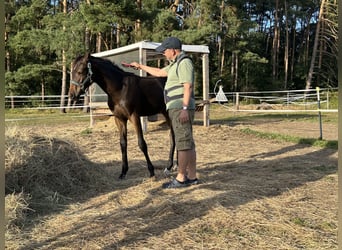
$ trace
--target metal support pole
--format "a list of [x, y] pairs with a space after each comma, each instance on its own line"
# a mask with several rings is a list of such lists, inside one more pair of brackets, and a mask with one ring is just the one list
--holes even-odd
[[[140, 47], [139, 50], [139, 63], [142, 64], [147, 64], [146, 55], [146, 50]], [[147, 116], [144, 116], [140, 117], [141, 124], [142, 126], [142, 130], [144, 134], [148, 132], [147, 131], [148, 117]], [[146, 76], [146, 72], [145, 72], [142, 70], [140, 70], [140, 76]]]
[[[202, 56], [203, 84], [203, 100], [209, 100], [209, 58], [208, 54], [203, 54]], [[209, 103], [207, 104], [208, 103], [204, 104], [203, 113], [203, 126], [208, 127], [210, 124], [209, 105]]]

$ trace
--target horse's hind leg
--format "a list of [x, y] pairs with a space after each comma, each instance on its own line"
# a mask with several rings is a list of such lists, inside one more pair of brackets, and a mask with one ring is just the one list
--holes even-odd
[[[174, 165], [174, 160], [175, 144], [175, 137], [174, 132], [172, 126], [170, 126], [170, 143], [169, 156], [168, 163], [166, 169], [167, 167], [167, 170], [171, 171], [171, 170]], [[178, 154], [176, 158], [177, 160], [178, 158]]]
[[115, 117], [115, 122], [118, 128], [120, 136], [120, 144], [122, 156], [122, 171], [119, 177], [120, 179], [124, 179], [127, 173], [128, 169], [127, 147], [127, 120], [122, 120]]
[[[175, 138], [174, 131], [172, 127], [171, 121], [166, 110], [165, 114], [164, 112], [163, 114], [170, 129], [170, 143], [169, 156], [168, 163], [164, 171], [164, 172], [166, 175], [170, 175], [171, 173], [171, 171], [174, 165], [174, 161], [175, 143]], [[178, 158], [178, 153], [176, 158], [177, 160]]]
[[140, 119], [140, 117], [136, 115], [131, 116], [131, 120], [134, 125], [137, 135], [138, 139], [138, 143], [139, 147], [144, 154], [147, 164], [148, 169], [150, 173], [150, 177], [152, 177], [155, 175], [154, 172], [154, 167], [149, 157], [148, 152], [147, 145], [143, 135], [142, 127]]

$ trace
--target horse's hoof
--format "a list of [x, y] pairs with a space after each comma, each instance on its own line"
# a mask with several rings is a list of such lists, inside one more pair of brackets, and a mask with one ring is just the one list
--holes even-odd
[[119, 177], [120, 180], [126, 179], [125, 178], [126, 175], [125, 174], [121, 174]]
[[178, 169], [178, 163], [175, 163], [171, 169], [173, 169], [175, 171], [179, 170]]
[[167, 178], [168, 177], [172, 175], [172, 171], [171, 171], [167, 168], [164, 169], [164, 174]]

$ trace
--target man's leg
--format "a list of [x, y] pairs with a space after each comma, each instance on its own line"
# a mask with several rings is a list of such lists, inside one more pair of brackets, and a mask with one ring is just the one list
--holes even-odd
[[187, 151], [190, 151], [188, 150], [179, 150], [178, 153], [178, 172], [176, 178], [178, 181], [182, 182], [186, 181], [187, 177], [186, 178], [187, 174], [188, 156], [188, 155]]
[[191, 180], [196, 179], [196, 153], [195, 149], [190, 149], [192, 150], [184, 150], [178, 151], [178, 173], [176, 179], [179, 181], [185, 181], [187, 178]]
[[196, 151], [195, 149], [191, 149], [189, 153], [190, 159], [189, 157], [189, 162], [187, 170], [187, 175], [188, 179], [193, 180], [197, 178], [197, 172], [196, 165], [197, 167], [196, 156]]
[[[163, 188], [173, 188], [182, 187], [199, 183], [196, 177], [196, 156], [195, 145], [192, 136], [192, 124], [194, 116], [194, 110], [191, 114], [191, 119], [190, 123], [181, 124], [179, 120], [179, 115], [181, 111], [177, 110], [170, 110], [169, 115], [172, 119], [172, 125], [175, 129], [175, 135], [178, 159], [178, 172], [176, 178], [169, 182], [163, 184]], [[191, 180], [191, 182], [188, 181]]]

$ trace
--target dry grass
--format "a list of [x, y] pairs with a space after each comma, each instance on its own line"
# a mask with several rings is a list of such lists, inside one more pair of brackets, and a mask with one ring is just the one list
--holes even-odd
[[[119, 181], [121, 158], [117, 132], [110, 121], [98, 123], [91, 131], [83, 124], [67, 127], [45, 127], [33, 130], [6, 129], [6, 153], [6, 207], [13, 213], [7, 217], [10, 225], [16, 225], [16, 230], [6, 230], [6, 249], [237, 249], [337, 249], [337, 151], [257, 138], [240, 132], [240, 126], [214, 125], [208, 128], [196, 125], [194, 129], [198, 155], [198, 173], [202, 181], [200, 185], [178, 190], [162, 190], [161, 185], [165, 180], [162, 173], [168, 154], [168, 133], [159, 122], [151, 124], [145, 137], [149, 147], [150, 156], [156, 167], [156, 178], [150, 180], [142, 153], [138, 150], [136, 137], [130, 126], [128, 140], [129, 160], [130, 168], [126, 180]], [[43, 204], [37, 205], [37, 199]]]
[[[99, 171], [94, 169], [92, 165], [84, 165], [85, 157], [82, 156], [77, 148], [72, 143], [62, 139], [52, 138], [49, 134], [41, 135], [32, 130], [15, 127], [6, 128], [5, 177], [6, 181], [5, 186], [6, 197], [7, 227], [18, 224], [18, 220], [22, 223], [26, 217], [25, 213], [34, 214], [44, 214], [64, 207], [74, 196], [93, 188], [98, 188], [100, 184], [108, 181], [104, 174], [98, 175]], [[93, 178], [97, 178], [96, 187], [92, 183]]]
[[26, 218], [26, 213], [30, 210], [29, 206], [30, 196], [24, 193], [25, 192], [21, 192], [19, 193], [15, 193], [6, 195], [5, 200], [6, 207], [5, 208], [5, 215], [6, 221], [5, 225], [7, 230], [10, 231], [16, 231], [16, 230], [24, 225]]

